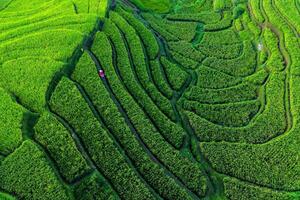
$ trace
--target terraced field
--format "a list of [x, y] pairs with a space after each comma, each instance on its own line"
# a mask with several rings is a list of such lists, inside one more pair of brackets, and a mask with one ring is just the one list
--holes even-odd
[[300, 200], [300, 38], [300, 0], [294, 0], [135, 0], [0, 0], [0, 199], [39, 199], [52, 200], [77, 199], [81, 200], [104, 199], [148, 200], [153, 199], [185, 200], [194, 199], [217, 200]]

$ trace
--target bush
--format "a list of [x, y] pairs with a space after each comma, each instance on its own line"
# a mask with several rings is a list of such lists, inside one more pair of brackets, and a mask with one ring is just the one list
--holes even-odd
[[35, 137], [36, 141], [40, 144], [46, 149], [47, 149], [53, 159], [54, 159], [59, 170], [65, 179], [69, 182], [73, 182], [77, 178], [81, 176], [86, 173], [90, 169], [80, 152], [77, 148], [69, 132], [54, 116], [49, 113], [45, 112], [39, 119], [38, 123], [34, 126], [35, 132]]
[[9, 192], [14, 194], [18, 197], [24, 199], [56, 199], [67, 200], [71, 198], [71, 197], [68, 191], [59, 180], [55, 173], [54, 169], [52, 169], [44, 152], [40, 150], [40, 148], [30, 140], [25, 140], [19, 148], [16, 149], [13, 153], [6, 157], [4, 161], [0, 164], [0, 187]]

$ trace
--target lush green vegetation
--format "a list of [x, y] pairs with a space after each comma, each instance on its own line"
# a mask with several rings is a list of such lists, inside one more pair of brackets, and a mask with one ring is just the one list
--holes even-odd
[[268, 0], [45, 0], [0, 0], [0, 193], [0, 199], [84, 200], [121, 199], [130, 200], [157, 199], [180, 200], [204, 199], [213, 200], [292, 200], [300, 199], [300, 128], [299, 124], [300, 102], [300, 42], [299, 38], [300, 22], [300, 2], [296, 0], [284, 1]]

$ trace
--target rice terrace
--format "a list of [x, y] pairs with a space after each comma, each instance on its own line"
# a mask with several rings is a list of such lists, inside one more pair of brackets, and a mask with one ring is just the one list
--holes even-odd
[[300, 200], [300, 0], [0, 0], [0, 200], [163, 200]]

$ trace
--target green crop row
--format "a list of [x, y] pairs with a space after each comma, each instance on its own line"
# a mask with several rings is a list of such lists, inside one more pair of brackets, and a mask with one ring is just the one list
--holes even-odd
[[241, 83], [242, 79], [224, 73], [209, 67], [202, 65], [197, 70], [197, 75], [198, 79], [197, 84], [200, 88], [215, 89], [221, 89], [234, 86], [240, 83]]
[[241, 181], [238, 180], [233, 178], [225, 178], [224, 181], [224, 185], [226, 197], [232, 200], [250, 200], [248, 199], [255, 200], [294, 200], [299, 198], [299, 194], [294, 193], [290, 192], [286, 192], [278, 191], [268, 188], [261, 187]]
[[2, 155], [6, 155], [14, 151], [21, 143], [23, 138], [22, 135], [21, 127], [22, 127], [23, 116], [26, 111], [25, 109], [15, 102], [13, 100], [11, 96], [7, 93], [0, 87], [0, 114], [1, 112], [0, 119], [1, 123], [0, 128], [0, 139], [1, 143], [0, 148], [0, 152]]
[[22, 143], [22, 145], [18, 148], [3, 161], [0, 166], [0, 188], [2, 188], [10, 193], [16, 194], [18, 198], [31, 200], [32, 199], [56, 199], [67, 200], [71, 198], [70, 194], [57, 177], [47, 158], [43, 151], [41, 151], [39, 147], [31, 141], [27, 140]]
[[181, 55], [182, 59], [184, 59], [188, 60], [184, 62], [180, 62], [181, 59], [178, 59], [174, 54], [173, 58], [176, 60], [179, 60], [178, 62], [182, 63], [189, 62], [189, 58], [190, 60], [194, 60], [195, 62], [191, 62], [192, 63], [187, 66], [185, 65], [182, 66], [186, 67], [191, 66], [189, 65], [194, 66], [197, 61], [197, 63], [201, 63], [204, 59], [206, 56], [192, 46], [192, 44], [185, 41], [181, 41], [177, 42], [168, 42], [168, 45], [171, 51], [171, 53], [176, 52], [176, 53]]
[[264, 17], [262, 13], [262, 11], [260, 7], [260, 0], [253, 0], [249, 1], [249, 3], [251, 7], [251, 11], [253, 15], [258, 22], [263, 23], [265, 21]]
[[241, 43], [241, 40], [236, 32], [233, 31], [235, 30], [229, 29], [224, 29], [226, 30], [222, 30], [213, 32], [205, 32], [201, 41], [202, 44], [208, 45], [212, 45], [216, 44], [221, 45], [229, 45], [239, 43]]
[[247, 40], [244, 44], [243, 53], [241, 56], [233, 59], [227, 60], [222, 59], [218, 58], [210, 57], [204, 60], [203, 65], [205, 65], [218, 70], [225, 73], [229, 74], [233, 76], [246, 76], [251, 74], [255, 72], [256, 66], [256, 53], [251, 42]]
[[[105, 68], [106, 74], [109, 84], [128, 117], [139, 134], [144, 143], [155, 156], [175, 175], [190, 189], [201, 196], [205, 195], [206, 187], [206, 182], [198, 165], [192, 161], [182, 156], [180, 152], [171, 146], [161, 135], [143, 111], [128, 92], [117, 75], [112, 62], [112, 48], [108, 38], [99, 33], [92, 49]], [[106, 29], [113, 30], [109, 27], [112, 25], [106, 25]]]
[[208, 57], [214, 57], [222, 59], [233, 59], [238, 57], [242, 54], [243, 50], [243, 44], [236, 44], [226, 45], [210, 44], [212, 45], [206, 44], [201, 44], [197, 46], [198, 50]]
[[271, 54], [266, 63], [268, 70], [273, 71], [279, 71], [283, 70], [285, 66], [283, 64], [283, 56], [282, 56], [278, 46], [279, 41], [275, 33], [274, 33], [269, 29], [264, 29], [263, 36], [265, 42], [269, 52]]
[[185, 96], [188, 100], [197, 101], [201, 103], [211, 103], [209, 104], [218, 103], [225, 103], [242, 101], [251, 100], [255, 99], [257, 96], [257, 92], [258, 86], [248, 82], [243, 82], [243, 83], [230, 87], [222, 89], [210, 89], [202, 88], [195, 86], [191, 87], [189, 91], [185, 93]]
[[64, 29], [75, 30], [79, 31], [84, 34], [88, 34], [92, 29], [96, 21], [96, 17], [92, 15], [74, 15], [76, 16], [70, 15], [62, 15], [64, 16], [57, 17], [53, 17], [49, 19], [35, 22], [35, 23], [25, 22], [29, 24], [21, 24], [23, 25], [18, 24], [17, 26], [22, 26], [19, 28], [3, 28], [4, 30], [0, 35], [0, 39], [1, 43], [3, 41], [7, 42], [10, 40], [19, 39], [26, 36], [34, 33], [46, 31], [50, 30], [61, 29], [62, 26]]
[[232, 13], [228, 11], [226, 11], [225, 10], [223, 19], [216, 23], [210, 24], [206, 24], [204, 27], [205, 31], [212, 31], [221, 30], [231, 27], [232, 25], [233, 20], [232, 19]]
[[159, 47], [156, 39], [151, 31], [140, 21], [131, 14], [118, 7], [117, 10], [117, 11], [123, 18], [127, 20], [127, 21], [136, 31], [143, 42], [143, 45], [144, 43], [148, 55], [151, 60], [156, 58], [159, 52]]
[[[36, 13], [31, 13], [31, 15], [25, 16], [23, 16], [18, 13], [14, 13], [8, 12], [5, 16], [1, 16], [2, 11], [0, 14], [0, 18], [2, 18], [3, 22], [3, 26], [1, 26], [1, 30], [7, 30], [12, 31], [12, 29], [15, 29], [24, 28], [28, 25], [31, 25], [37, 23], [43, 23], [55, 18], [57, 18], [65, 16], [69, 16], [72, 18], [76, 18], [77, 15], [74, 12], [73, 6], [71, 2], [69, 1], [62, 1], [60, 2], [55, 4], [50, 6], [50, 5], [44, 8], [40, 8], [44, 10], [37, 10]], [[51, 3], [53, 4], [56, 0], [55, 0]]]
[[[84, 54], [80, 60], [72, 77], [82, 85], [85, 89], [99, 113], [101, 114], [104, 121], [108, 127], [120, 142], [127, 154], [133, 161], [137, 169], [145, 179], [163, 198], [170, 199], [190, 199], [189, 193], [179, 185], [177, 184], [175, 180], [167, 175], [162, 167], [154, 161], [152, 157], [147, 151], [144, 146], [143, 141], [140, 141], [129, 128], [130, 124], [128, 125], [115, 102], [111, 99], [111, 95], [107, 90], [104, 84], [99, 79], [95, 71], [93, 64], [87, 54]], [[107, 40], [105, 45], [103, 35], [97, 35], [96, 40], [100, 42], [104, 48], [109, 44]], [[108, 80], [112, 80], [110, 75]], [[123, 115], [127, 115], [124, 112]]]
[[[126, 86], [130, 92], [135, 98], [137, 102], [141, 105], [148, 114], [150, 118], [167, 140], [176, 147], [179, 148], [183, 141], [185, 133], [181, 127], [173, 122], [164, 115], [158, 108], [158, 107], [149, 97], [143, 90], [137, 81], [133, 71], [132, 72], [131, 64], [128, 58], [128, 53], [121, 34], [116, 26], [111, 21], [107, 21], [105, 25], [104, 31], [111, 39], [114, 43], [117, 57], [116, 62], [117, 60], [117, 65], [120, 75], [122, 78], [123, 82]], [[97, 52], [101, 50], [100, 47], [93, 52]]]
[[[171, 51], [173, 59], [177, 61], [180, 65], [188, 69], [194, 69], [198, 67], [199, 63], [195, 61], [192, 59], [185, 57], [185, 55], [180, 54], [182, 53], [178, 53], [175, 51]], [[202, 54], [201, 54], [199, 55], [204, 55]]]
[[52, 110], [67, 120], [79, 136], [98, 168], [100, 168], [104, 175], [109, 178], [113, 185], [115, 186], [116, 190], [121, 197], [127, 199], [154, 199], [154, 197], [146, 186], [127, 162], [121, 152], [117, 149], [116, 145], [105, 130], [100, 125], [100, 124], [95, 117], [79, 91], [73, 82], [68, 79], [63, 77], [56, 88], [49, 102]]
[[144, 13], [143, 16], [150, 24], [150, 26], [161, 34], [167, 41], [171, 41], [184, 40], [188, 42], [192, 40], [194, 37], [197, 25], [197, 23], [195, 22], [189, 22], [173, 21], [165, 20], [148, 13]]
[[193, 14], [187, 13], [183, 13], [169, 14], [165, 17], [169, 20], [177, 20], [190, 21], [201, 22], [205, 24], [217, 23], [220, 19], [221, 21], [221, 17], [220, 13], [208, 11], [203, 11], [205, 12], [195, 13], [197, 14], [191, 13]]
[[162, 64], [162, 68], [163, 67], [166, 74], [166, 76], [170, 84], [173, 89], [179, 91], [183, 86], [187, 80], [188, 78], [188, 73], [182, 69], [177, 65], [168, 60], [166, 57], [161, 57], [160, 60]]
[[104, 17], [106, 13], [106, 10], [108, 2], [107, 0], [91, 0], [87, 1], [81, 0], [72, 0], [76, 8], [76, 10], [79, 14], [82, 13], [86, 13], [97, 14], [97, 16], [102, 17]]
[[285, 78], [284, 74], [280, 73], [270, 75], [270, 79], [266, 87], [266, 103], [264, 111], [255, 118], [251, 123], [244, 127], [235, 128], [229, 127], [224, 127], [213, 124], [189, 112], [188, 115], [190, 118], [190, 123], [194, 128], [197, 135], [202, 141], [244, 141], [252, 143], [260, 143], [265, 142], [274, 137], [284, 132], [286, 128], [285, 109]]
[[85, 173], [90, 169], [83, 157], [78, 150], [70, 134], [66, 129], [54, 116], [49, 113], [44, 113], [39, 119], [38, 123], [34, 126], [35, 132], [35, 137], [36, 141], [40, 144], [46, 149], [47, 149], [53, 159], [54, 159], [59, 170], [63, 176], [68, 182], [72, 182], [77, 178]]
[[[132, 70], [136, 75], [138, 80], [138, 84], [140, 83], [144, 89], [153, 101], [157, 107], [171, 119], [175, 122], [175, 115], [173, 111], [172, 106], [167, 98], [162, 95], [154, 84], [149, 76], [147, 69], [148, 68], [143, 50], [143, 47], [140, 39], [133, 28], [124, 20], [121, 16], [114, 12], [110, 12], [110, 18], [116, 25], [124, 35], [124, 38], [123, 38], [128, 45], [127, 48], [129, 58], [132, 63], [131, 63], [133, 70]], [[127, 74], [129, 74], [130, 70], [127, 70]], [[126, 80], [126, 77], [123, 77], [123, 80]], [[119, 71], [122, 73], [122, 70]], [[168, 121], [166, 118], [166, 122]]]
[[291, 3], [286, 3], [279, 1], [272, 1], [273, 6], [276, 6], [276, 8], [285, 19], [295, 28], [298, 33], [300, 32], [300, 24], [299, 20], [297, 16], [299, 16], [299, 11], [295, 5], [296, 3], [295, 4]]
[[[30, 8], [31, 9], [22, 9], [20, 8], [16, 9], [12, 7], [12, 4], [8, 5], [10, 6], [0, 12], [0, 18], [3, 19], [7, 20], [9, 19], [13, 21], [13, 18], [15, 21], [23, 19], [29, 16], [33, 16], [41, 12], [41, 10], [45, 11], [54, 7], [54, 0], [50, 1], [45, 1], [37, 3], [35, 3], [35, 6]], [[19, 3], [17, 3], [17, 1], [13, 1], [14, 4], [19, 6], [23, 6]], [[71, 4], [71, 2], [67, 2], [70, 6]], [[65, 1], [61, 3], [66, 3]], [[38, 4], [41, 3], [43, 4]]]
[[232, 1], [230, 0], [214, 0], [213, 3], [213, 7], [215, 11], [221, 11], [229, 9], [233, 6], [232, 3]]
[[15, 197], [12, 196], [8, 194], [1, 192], [0, 193], [0, 199], [3, 200], [15, 200]]
[[[221, 104], [203, 104], [193, 101], [184, 101], [183, 108], [190, 111], [207, 120], [215, 124], [228, 127], [239, 127], [247, 125], [253, 117], [255, 115], [256, 115], [260, 107], [260, 102], [257, 100], [252, 100], [250, 101], [240, 102]], [[216, 134], [219, 135], [219, 133]]]
[[86, 177], [79, 183], [74, 186], [74, 195], [77, 199], [82, 200], [86, 200], [90, 199], [99, 200], [105, 199], [106, 200], [118, 200], [120, 199], [117, 195], [112, 189], [104, 178], [100, 174], [94, 173], [87, 177]]
[[48, 86], [52, 79], [55, 73], [61, 69], [64, 63], [55, 61], [45, 58], [31, 57], [27, 57], [9, 61], [4, 63], [0, 69], [0, 86], [1, 86], [10, 92], [15, 94], [19, 99], [21, 103], [34, 110], [39, 111], [43, 110], [44, 106], [46, 102], [45, 96]]
[[25, 5], [21, 5], [20, 1], [14, 0], [15, 1], [11, 1], [8, 7], [4, 10], [1, 12], [14, 12], [19, 10], [22, 11], [28, 11], [33, 9], [34, 10], [42, 7], [46, 4], [49, 3], [53, 3], [53, 0], [47, 0], [40, 2], [42, 1], [37, 0], [33, 0], [29, 2], [25, 2], [27, 3]]
[[171, 88], [168, 84], [166, 78], [165, 80], [164, 75], [160, 65], [159, 61], [155, 60], [154, 61], [150, 61], [150, 65], [151, 71], [153, 78], [154, 83], [158, 86], [158, 88], [161, 92], [163, 94], [168, 98], [171, 99], [173, 92]]

